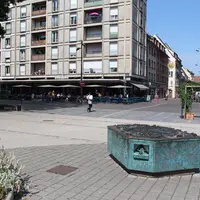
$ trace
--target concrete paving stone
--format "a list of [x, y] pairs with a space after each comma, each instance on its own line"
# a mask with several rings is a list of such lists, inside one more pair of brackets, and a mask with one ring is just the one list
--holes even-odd
[[76, 194], [74, 197], [75, 199], [80, 200], [86, 200], [84, 199], [88, 198], [88, 196], [82, 193], [78, 193], [80, 194]]
[[34, 196], [30, 196], [29, 195], [28, 200], [41, 200], [43, 198], [40, 196], [35, 195]]
[[92, 196], [88, 197], [84, 200], [99, 200], [99, 198]]
[[116, 197], [115, 200], [128, 200], [128, 198], [124, 197], [119, 195], [119, 196]]
[[37, 194], [38, 196], [43, 197], [50, 195], [49, 194], [49, 192], [43, 191], [39, 191]]
[[130, 199], [131, 200], [143, 200], [144, 196], [139, 195], [137, 194], [133, 194]]
[[172, 197], [171, 200], [185, 200], [185, 198], [177, 197]]
[[160, 196], [159, 194], [158, 200], [171, 200], [171, 198], [172, 196], [161, 194]]

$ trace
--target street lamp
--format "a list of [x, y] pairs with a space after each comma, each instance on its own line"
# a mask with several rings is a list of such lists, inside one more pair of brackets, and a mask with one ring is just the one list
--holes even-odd
[[81, 75], [80, 79], [81, 93], [81, 98], [83, 95], [83, 82], [82, 84], [83, 76], [83, 47], [85, 47], [85, 44], [83, 44], [83, 40], [81, 40], [81, 44], [79, 45], [82, 45], [75, 50], [78, 51], [80, 50], [81, 52]]

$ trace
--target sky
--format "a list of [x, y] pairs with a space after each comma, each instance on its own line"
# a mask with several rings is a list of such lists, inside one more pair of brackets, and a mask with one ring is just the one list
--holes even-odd
[[[195, 75], [200, 75], [200, 52], [195, 52], [198, 47], [200, 50], [200, 0], [194, 0], [190, 1], [186, 0], [147, 0], [147, 33], [152, 34], [150, 35], [156, 34], [176, 52], [182, 60], [183, 66], [187, 68], [195, 73]], [[195, 65], [198, 64], [198, 66]]]

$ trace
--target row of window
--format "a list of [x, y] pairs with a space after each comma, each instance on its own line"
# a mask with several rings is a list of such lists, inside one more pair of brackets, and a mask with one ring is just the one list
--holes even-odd
[[[102, 73], [102, 67], [97, 66], [96, 68], [94, 64], [92, 68], [87, 68], [89, 67], [84, 68], [84, 72], [85, 74]], [[118, 61], [116, 60], [110, 60], [109, 63], [109, 69], [110, 73], [112, 73], [117, 72], [118, 66]], [[76, 62], [70, 62], [69, 65], [69, 74], [76, 74], [77, 72], [77, 66]], [[51, 66], [51, 74], [53, 75], [57, 75], [58, 73], [58, 63], [52, 63]], [[26, 75], [26, 66], [25, 64], [21, 64], [19, 70], [19, 74], [22, 76]], [[43, 73], [44, 70], [39, 68], [33, 72], [32, 71], [32, 75], [45, 75], [45, 72]], [[6, 66], [5, 67], [5, 73], [6, 75], [10, 75], [10, 66], [8, 65]]]
[[[118, 43], [116, 42], [110, 42], [110, 56], [117, 56], [118, 54]], [[69, 57], [72, 58], [76, 58], [77, 52], [77, 47], [76, 45], [73, 45], [69, 46]], [[52, 47], [51, 53], [52, 57], [52, 59], [58, 59], [58, 47]], [[25, 61], [26, 55], [25, 49], [21, 49], [20, 52], [20, 61]], [[5, 62], [10, 62], [10, 58], [11, 56], [10, 51], [5, 51]], [[100, 53], [102, 52], [98, 50], [99, 54]], [[45, 51], [44, 51], [42, 55], [45, 54]], [[90, 51], [93, 52], [93, 50]]]
[[[110, 26], [110, 37], [113, 38], [117, 38], [118, 36], [118, 24], [113, 24], [111, 25]], [[70, 42], [74, 42], [77, 41], [77, 29], [71, 29], [69, 35], [69, 40]], [[87, 37], [90, 38], [100, 36], [101, 38], [102, 32], [94, 31], [89, 32], [88, 30], [87, 35]], [[58, 41], [58, 31], [52, 31], [52, 43], [57, 43]], [[10, 38], [6, 38], [5, 41], [5, 48], [10, 48], [11, 43], [11, 39]], [[24, 41], [25, 37], [24, 34], [22, 37], [21, 35], [22, 41], [23, 42], [19, 44], [22, 46], [26, 45], [25, 44]], [[43, 41], [45, 38], [47, 37], [43, 38]]]
[[[111, 8], [110, 9], [110, 20], [117, 20], [118, 18], [118, 9], [117, 7], [113, 7]], [[70, 24], [73, 25], [77, 25], [77, 13], [71, 13], [70, 16]], [[52, 27], [58, 27], [59, 25], [59, 20], [58, 15], [53, 15], [52, 18]], [[26, 21], [24, 20], [23, 19], [20, 23], [20, 31], [22, 32], [26, 32]], [[46, 21], [38, 21], [40, 22], [36, 22], [34, 28], [44, 27], [45, 29], [46, 25]], [[11, 23], [9, 22], [10, 23], [6, 23], [5, 30], [6, 30], [6, 34], [11, 34], [12, 30], [11, 27]]]

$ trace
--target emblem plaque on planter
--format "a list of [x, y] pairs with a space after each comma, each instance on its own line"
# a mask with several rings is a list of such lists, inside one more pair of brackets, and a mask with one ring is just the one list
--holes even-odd
[[133, 156], [135, 160], [139, 160], [148, 161], [149, 159], [149, 145], [138, 144], [134, 144], [134, 152]]

